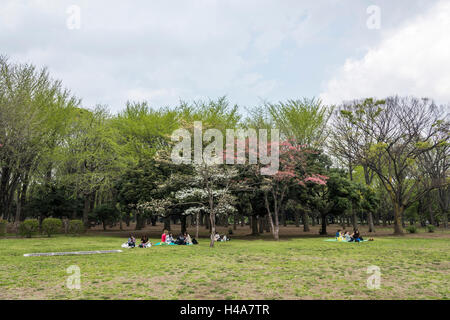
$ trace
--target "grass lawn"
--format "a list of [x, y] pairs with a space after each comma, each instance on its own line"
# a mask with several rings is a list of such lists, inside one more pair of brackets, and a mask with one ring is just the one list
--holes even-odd
[[[76, 237], [59, 236], [50, 238], [12, 239], [0, 239], [0, 299], [450, 299], [450, 243], [448, 238], [378, 238], [374, 242], [354, 243], [325, 242], [323, 238], [297, 238], [278, 242], [263, 240], [235, 240], [225, 243], [218, 243], [214, 249], [209, 249], [207, 239], [201, 239], [198, 246], [168, 246], [143, 249], [123, 249], [123, 253], [72, 256], [24, 257], [24, 253], [68, 251], [122, 249], [123, 238], [102, 236], [88, 236]], [[69, 290], [66, 286], [66, 268], [75, 264], [81, 269], [81, 290]], [[381, 268], [381, 289], [372, 290], [366, 288], [367, 268], [370, 264]]]

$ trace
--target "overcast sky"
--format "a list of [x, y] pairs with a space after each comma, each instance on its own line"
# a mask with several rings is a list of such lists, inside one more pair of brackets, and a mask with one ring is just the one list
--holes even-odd
[[[148, 100], [152, 107], [175, 105], [181, 100], [207, 99], [227, 95], [232, 103], [250, 107], [269, 101], [273, 102], [304, 97], [320, 97], [327, 103], [338, 103], [347, 99], [370, 96], [382, 97], [392, 94], [428, 96], [442, 103], [450, 103], [450, 0], [379, 0], [375, 1], [355, 0], [318, 0], [312, 1], [290, 0], [181, 0], [109, 1], [97, 0], [0, 0], [0, 54], [6, 54], [13, 62], [28, 62], [40, 66], [47, 66], [53, 76], [59, 79], [81, 99], [85, 107], [106, 103], [114, 111], [122, 110], [127, 100]], [[78, 26], [77, 9], [81, 12]]]

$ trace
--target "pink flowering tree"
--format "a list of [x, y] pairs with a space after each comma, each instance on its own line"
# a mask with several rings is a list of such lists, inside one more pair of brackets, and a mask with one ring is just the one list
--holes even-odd
[[[247, 171], [245, 180], [246, 184], [249, 189], [258, 188], [263, 191], [265, 204], [269, 219], [270, 228], [275, 240], [279, 240], [279, 218], [281, 209], [287, 199], [289, 188], [301, 186], [305, 187], [308, 182], [313, 184], [326, 185], [328, 177], [317, 173], [307, 164], [307, 155], [315, 152], [303, 145], [296, 144], [292, 141], [279, 142], [279, 169], [274, 175], [261, 175], [261, 164], [251, 165], [244, 165]], [[266, 150], [272, 150], [270, 143]]]

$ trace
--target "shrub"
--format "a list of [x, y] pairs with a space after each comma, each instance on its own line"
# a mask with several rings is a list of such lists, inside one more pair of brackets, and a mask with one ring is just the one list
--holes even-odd
[[431, 224], [427, 225], [427, 231], [431, 233], [433, 233], [435, 230], [435, 226]]
[[418, 231], [416, 226], [412, 225], [409, 226], [405, 229], [410, 233], [417, 233], [417, 231]]
[[83, 233], [85, 230], [83, 222], [80, 220], [72, 220], [69, 222], [69, 226], [68, 230], [70, 234], [74, 234], [77, 235]]
[[6, 229], [8, 222], [5, 220], [0, 220], [0, 236], [2, 236], [6, 235]]
[[19, 227], [19, 233], [22, 235], [28, 237], [26, 238], [31, 238], [32, 235], [38, 232], [39, 228], [39, 223], [37, 219], [27, 219], [21, 223]]
[[17, 234], [19, 231], [19, 225], [14, 223], [8, 223], [6, 226], [6, 233], [9, 234]]
[[49, 238], [52, 234], [55, 234], [61, 232], [62, 226], [62, 222], [60, 219], [54, 218], [47, 218], [43, 220], [42, 225], [42, 231], [48, 235]]

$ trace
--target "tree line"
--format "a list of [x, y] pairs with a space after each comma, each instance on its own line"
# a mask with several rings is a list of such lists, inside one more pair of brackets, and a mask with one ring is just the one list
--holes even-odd
[[[230, 105], [225, 97], [207, 101], [181, 102], [174, 107], [152, 108], [145, 102], [128, 102], [122, 111], [112, 115], [107, 106], [82, 107], [82, 101], [50, 76], [47, 70], [28, 64], [11, 63], [6, 57], [0, 57], [0, 217], [16, 225], [32, 216], [41, 222], [47, 217], [82, 219], [86, 227], [101, 224], [106, 228], [110, 225], [136, 223], [136, 230], [161, 219], [168, 230], [172, 221], [181, 221], [182, 229], [188, 224], [207, 227], [214, 233], [216, 224], [228, 226], [249, 223], [253, 234], [269, 231], [278, 240], [279, 226], [293, 223], [308, 231], [311, 225], [321, 224], [321, 234], [326, 234], [329, 222], [350, 225], [367, 224], [372, 233], [378, 225], [393, 225], [394, 233], [401, 234], [406, 224], [430, 224], [447, 228], [450, 197], [449, 180], [449, 105], [436, 105], [432, 99], [392, 96], [382, 100], [371, 98], [347, 101], [335, 106], [324, 105], [320, 100], [304, 98], [248, 108], [243, 115], [237, 105]], [[219, 129], [225, 136], [228, 129], [279, 129], [281, 142], [278, 147], [280, 161], [278, 173], [271, 176], [259, 174], [262, 165], [246, 162], [237, 165], [175, 164], [169, 158], [174, 144], [170, 135], [180, 127], [192, 133], [194, 121], [201, 121], [204, 128]]]

